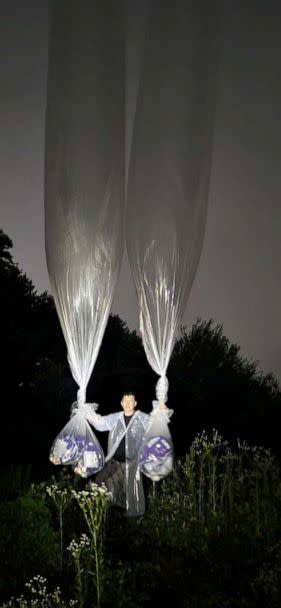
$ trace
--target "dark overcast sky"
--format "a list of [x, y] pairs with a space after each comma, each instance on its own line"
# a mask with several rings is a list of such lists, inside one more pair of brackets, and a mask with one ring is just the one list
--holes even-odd
[[[261, 369], [274, 372], [281, 381], [281, 271], [280, 207], [281, 183], [281, 80], [280, 76], [281, 36], [280, 4], [277, 0], [243, 1], [225, 0], [213, 161], [207, 225], [202, 255], [183, 322], [190, 328], [197, 316], [223, 323], [225, 334], [233, 341], [241, 345], [243, 355], [258, 361]], [[0, 10], [0, 224], [14, 242], [14, 256], [39, 291], [49, 288], [44, 248], [43, 203], [43, 173], [44, 119], [46, 84], [48, 18], [47, 0], [2, 0]], [[138, 68], [140, 42], [147, 0], [130, 0], [130, 35], [128, 43], [128, 119], [127, 142], [130, 136], [135, 90], [135, 74]], [[113, 307], [132, 329], [137, 327], [137, 308], [134, 288], [125, 256]]]

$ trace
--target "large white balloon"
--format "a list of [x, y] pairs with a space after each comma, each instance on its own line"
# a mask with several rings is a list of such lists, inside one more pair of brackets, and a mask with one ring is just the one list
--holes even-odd
[[86, 389], [100, 346], [106, 325], [122, 258], [123, 241], [124, 201], [124, 15], [121, 3], [110, 0], [104, 2], [61, 0], [53, 2], [51, 20], [46, 121], [45, 182], [45, 209], [46, 255], [51, 287], [68, 351], [68, 358], [73, 376], [79, 386], [78, 404], [85, 403]]
[[166, 402], [168, 386], [166, 371], [182, 317], [197, 268], [202, 248], [206, 219], [210, 169], [214, 98], [214, 76], [216, 37], [214, 5], [206, 10], [207, 3], [196, 0], [177, 0], [165, 3], [155, 0], [151, 4], [146, 33], [143, 64], [141, 70], [129, 169], [127, 199], [126, 243], [133, 276], [138, 294], [140, 329], [145, 350], [150, 365], [160, 377], [157, 387], [157, 399]]

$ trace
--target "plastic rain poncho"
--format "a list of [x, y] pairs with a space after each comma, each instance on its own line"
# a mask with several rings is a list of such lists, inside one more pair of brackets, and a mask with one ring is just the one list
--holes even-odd
[[108, 442], [108, 452], [104, 462], [107, 462], [112, 459], [122, 439], [125, 435], [126, 470], [125, 474], [126, 512], [127, 516], [139, 516], [143, 514], [145, 510], [145, 501], [142, 481], [140, 471], [138, 464], [138, 453], [146, 430], [151, 420], [151, 416], [139, 410], [135, 412], [127, 427], [126, 427], [124, 419], [123, 411], [103, 416], [96, 413], [97, 404], [87, 404], [82, 407], [82, 413], [89, 422], [98, 431], [109, 431]]

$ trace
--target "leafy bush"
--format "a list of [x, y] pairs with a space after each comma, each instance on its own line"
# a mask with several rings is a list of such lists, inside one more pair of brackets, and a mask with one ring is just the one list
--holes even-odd
[[252, 586], [256, 599], [257, 606], [270, 606], [270, 608], [279, 608], [281, 604], [281, 540], [269, 548], [264, 561], [259, 570], [257, 575], [253, 581]]
[[57, 533], [53, 530], [50, 511], [40, 498], [29, 496], [22, 496], [13, 501], [5, 501], [0, 504], [0, 520], [5, 523], [0, 529], [0, 561], [1, 565], [0, 592], [1, 599], [5, 599], [8, 595], [16, 593], [21, 590], [26, 580], [38, 572], [44, 575], [51, 572], [55, 572], [59, 555]]
[[238, 442], [236, 451], [214, 430], [210, 438], [205, 432], [195, 438], [185, 459], [178, 462], [171, 476], [155, 487], [150, 495], [148, 512], [143, 522], [143, 532], [153, 538], [155, 543], [179, 548], [189, 555], [201, 555], [207, 552], [210, 543], [217, 537], [233, 539], [233, 543], [243, 543], [247, 541], [256, 548], [261, 538], [267, 544], [273, 540], [280, 531], [281, 517], [281, 483], [279, 469], [270, 450]]
[[10, 464], [8, 468], [0, 472], [0, 500], [9, 500], [25, 494], [29, 491], [31, 483], [32, 464]]
[[[101, 520], [101, 530], [104, 540], [103, 550], [98, 560], [94, 548], [94, 541], [79, 543], [79, 534], [85, 540], [86, 518], [83, 524], [76, 500], [72, 500], [60, 511], [64, 530], [62, 572], [58, 577], [60, 549], [58, 513], [54, 498], [64, 500], [72, 492], [74, 481], [70, 471], [57, 470], [52, 482], [53, 496], [48, 495], [46, 484], [33, 484], [27, 496], [0, 504], [0, 516], [7, 526], [0, 533], [0, 562], [6, 583], [6, 595], [23, 590], [23, 582], [38, 572], [62, 587], [62, 597], [75, 596], [80, 607], [91, 608], [96, 591], [96, 568], [98, 563], [100, 586], [100, 604], [102, 608], [118, 607], [143, 608], [167, 603], [182, 608], [278, 608], [281, 600], [280, 574], [281, 570], [281, 480], [279, 467], [270, 450], [239, 442], [233, 447], [214, 430], [209, 434], [203, 432], [195, 438], [186, 456], [177, 462], [174, 471], [166, 480], [152, 484], [145, 515], [137, 520], [127, 518], [117, 510], [109, 508], [108, 517]], [[93, 522], [98, 515], [99, 511], [94, 499], [89, 505]], [[90, 492], [77, 489], [80, 499], [91, 501]], [[4, 600], [4, 585], [0, 590]]]

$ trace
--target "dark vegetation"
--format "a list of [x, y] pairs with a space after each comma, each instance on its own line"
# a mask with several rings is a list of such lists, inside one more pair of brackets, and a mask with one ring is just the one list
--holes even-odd
[[[169, 403], [175, 412], [171, 424], [177, 462], [176, 470], [167, 480], [154, 486], [146, 479], [147, 513], [138, 524], [132, 525], [119, 514], [110, 509], [105, 528], [103, 559], [104, 589], [101, 606], [160, 606], [164, 599], [175, 606], [191, 608], [281, 606], [280, 574], [281, 570], [281, 500], [279, 418], [281, 395], [279, 384], [273, 375], [260, 372], [256, 364], [243, 358], [239, 348], [224, 336], [222, 326], [199, 319], [189, 333], [184, 327], [174, 350], [168, 373], [170, 385]], [[71, 471], [63, 476], [48, 460], [49, 449], [54, 438], [68, 420], [71, 403], [75, 400], [77, 388], [68, 368], [65, 345], [51, 296], [46, 293], [38, 295], [30, 281], [13, 260], [11, 239], [0, 230], [0, 336], [1, 401], [2, 406], [0, 493], [1, 526], [0, 549], [0, 602], [23, 591], [25, 581], [37, 574], [47, 577], [52, 587], [60, 583], [68, 607], [70, 597], [78, 597], [73, 563], [65, 556], [63, 573], [58, 573], [59, 535], [56, 513], [45, 489], [54, 474], [60, 484], [70, 488], [75, 484]], [[118, 409], [120, 393], [128, 389], [136, 392], [141, 409], [149, 412], [157, 378], [147, 363], [140, 339], [136, 332], [130, 332], [119, 316], [110, 315], [99, 356], [88, 387], [87, 400], [99, 403], [101, 413], [109, 413]], [[83, 518], [72, 500], [64, 514], [65, 546], [85, 530]], [[84, 608], [94, 605], [95, 585], [91, 578]], [[101, 434], [97, 438], [106, 447], [106, 437]]]

